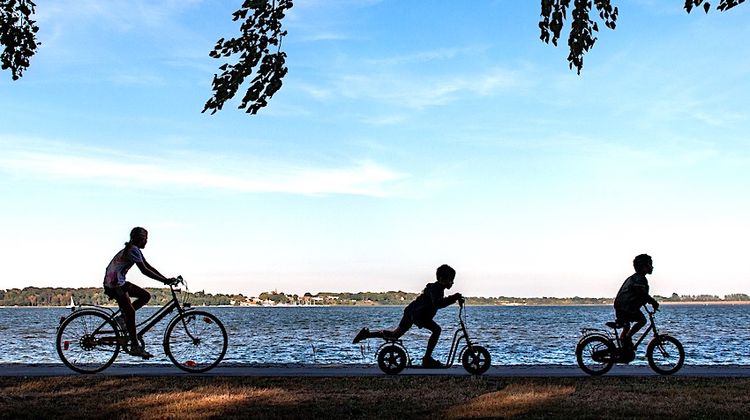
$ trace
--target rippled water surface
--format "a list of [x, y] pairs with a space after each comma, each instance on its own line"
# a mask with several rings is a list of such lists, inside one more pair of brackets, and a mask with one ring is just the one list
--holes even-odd
[[[351, 364], [374, 363], [374, 353], [381, 340], [369, 340], [369, 346], [351, 345], [351, 339], [362, 326], [373, 329], [392, 328], [398, 323], [403, 311], [401, 307], [214, 307], [206, 309], [219, 317], [226, 326], [229, 337], [229, 347], [224, 363], [292, 363]], [[612, 320], [614, 311], [608, 306], [558, 306], [554, 307], [470, 307], [466, 308], [469, 333], [490, 350], [494, 365], [575, 364], [574, 349], [582, 327], [602, 327], [604, 322]], [[657, 315], [657, 328], [682, 340], [686, 351], [686, 364], [737, 364], [750, 365], [750, 305], [664, 305]], [[0, 308], [0, 363], [60, 363], [54, 348], [54, 339], [59, 317], [71, 313], [67, 308]], [[435, 354], [437, 358], [445, 359], [456, 326], [457, 306], [440, 310], [436, 320], [444, 329]], [[155, 355], [154, 361], [169, 363], [161, 346], [166, 319], [145, 336], [148, 349]], [[402, 338], [414, 358], [421, 357], [429, 332], [415, 327]], [[143, 308], [138, 313], [139, 321], [154, 312], [156, 308]], [[139, 362], [129, 356], [119, 356], [118, 363]], [[642, 356], [633, 364], [646, 364]], [[640, 356], [645, 350], [645, 345], [641, 345]]]

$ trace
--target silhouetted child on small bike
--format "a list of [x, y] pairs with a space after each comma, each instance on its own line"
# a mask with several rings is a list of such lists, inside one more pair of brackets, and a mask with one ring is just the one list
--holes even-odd
[[[658, 309], [659, 303], [649, 295], [649, 285], [646, 276], [653, 273], [653, 260], [648, 254], [642, 254], [635, 257], [633, 265], [636, 272], [624, 281], [616, 297], [614, 303], [617, 324], [622, 326], [621, 340], [623, 347], [623, 357], [625, 362], [632, 361], [635, 357], [632, 340], [633, 335], [645, 325], [647, 321], [640, 308], [647, 303], [653, 306], [654, 310]], [[629, 324], [634, 321], [634, 326]]]
[[[137, 337], [135, 311], [144, 306], [150, 300], [151, 294], [142, 288], [126, 280], [126, 274], [133, 265], [137, 265], [141, 272], [148, 277], [160, 281], [165, 284], [176, 284], [176, 279], [165, 277], [153, 267], [147, 263], [141, 251], [145, 247], [148, 240], [148, 232], [143, 227], [134, 227], [130, 233], [130, 240], [125, 243], [125, 247], [116, 254], [106, 268], [103, 286], [106, 295], [117, 302], [122, 314], [115, 318], [121, 330], [128, 332], [131, 342], [129, 349], [129, 354], [146, 358], [153, 357], [139, 343]], [[131, 302], [131, 297], [137, 299]]]
[[425, 328], [431, 331], [422, 365], [428, 368], [437, 368], [442, 367], [442, 363], [432, 358], [432, 353], [438, 341], [442, 329], [433, 319], [437, 311], [459, 301], [463, 302], [463, 296], [459, 293], [444, 297], [445, 290], [452, 287], [456, 273], [454, 269], [445, 264], [438, 267], [436, 274], [437, 282], [427, 284], [423, 292], [405, 308], [403, 316], [396, 330], [386, 330], [370, 332], [368, 328], [363, 328], [356, 336], [352, 342], [356, 344], [365, 339], [372, 338], [397, 339], [405, 333], [414, 325], [420, 328]]

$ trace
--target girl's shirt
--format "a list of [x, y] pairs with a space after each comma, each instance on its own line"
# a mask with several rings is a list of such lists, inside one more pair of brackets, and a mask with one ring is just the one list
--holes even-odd
[[104, 282], [104, 287], [108, 287], [110, 288], [124, 285], [126, 281], [126, 275], [129, 270], [135, 263], [139, 263], [144, 261], [143, 255], [140, 249], [136, 246], [130, 246], [125, 248], [124, 248], [115, 255], [107, 267], [105, 273]]

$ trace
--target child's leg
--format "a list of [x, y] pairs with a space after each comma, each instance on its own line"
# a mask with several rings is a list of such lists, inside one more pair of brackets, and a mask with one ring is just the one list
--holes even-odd
[[422, 323], [424, 328], [428, 329], [432, 333], [428, 341], [426, 349], [424, 358], [432, 358], [432, 353], [439, 339], [441, 332], [441, 328], [434, 320], [430, 320]]
[[628, 338], [632, 340], [632, 338], [636, 333], [638, 331], [644, 326], [646, 325], [646, 321], [645, 317], [642, 312], [638, 311], [633, 320], [635, 322], [630, 329], [628, 333]]
[[353, 343], [358, 343], [364, 339], [375, 338], [391, 339], [393, 340], [397, 339], [410, 329], [413, 323], [409, 315], [405, 314], [397, 327], [393, 330], [383, 330], [370, 332], [368, 328], [363, 328], [354, 339]]
[[623, 325], [622, 331], [620, 337], [620, 341], [622, 346], [628, 346], [630, 343], [630, 339], [628, 335], [628, 333], [630, 329], [630, 322], [625, 322], [621, 325]]
[[125, 320], [129, 335], [132, 343], [137, 344], [137, 339], [135, 319], [135, 310], [127, 293], [123, 291], [121, 293], [117, 293], [116, 300], [123, 316]]
[[404, 334], [412, 327], [413, 323], [411, 315], [405, 313], [400, 321], [398, 326], [393, 330], [385, 330], [381, 331], [383, 338], [390, 339], [398, 339]]
[[151, 297], [150, 293], [144, 289], [136, 285], [129, 282], [125, 282], [127, 283], [123, 286], [129, 296], [136, 299], [132, 304], [133, 310], [136, 311], [147, 304]]

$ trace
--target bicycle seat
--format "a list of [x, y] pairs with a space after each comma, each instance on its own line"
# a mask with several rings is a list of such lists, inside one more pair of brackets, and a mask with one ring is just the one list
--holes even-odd
[[616, 329], [622, 327], [615, 321], [611, 321], [605, 323], [606, 326], [611, 328]]

